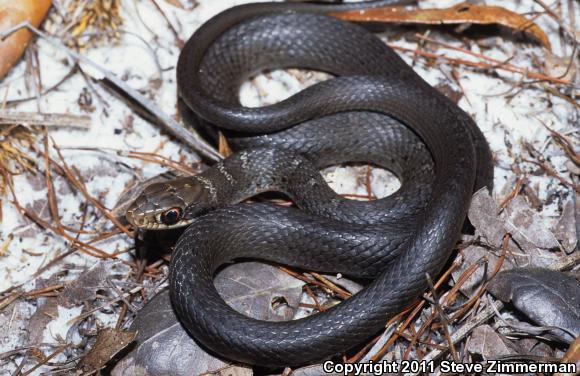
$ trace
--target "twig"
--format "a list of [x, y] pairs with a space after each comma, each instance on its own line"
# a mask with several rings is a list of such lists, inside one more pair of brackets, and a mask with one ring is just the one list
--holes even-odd
[[504, 199], [500, 204], [498, 208], [500, 212], [507, 207], [507, 206], [519, 193], [521, 189], [523, 184], [526, 180], [525, 176], [521, 175], [518, 179], [515, 186], [512, 190]]
[[577, 265], [580, 264], [580, 252], [575, 252], [571, 254], [571, 255], [560, 258], [558, 262], [553, 264], [548, 267], [549, 269], [554, 270], [562, 271], [571, 269]]
[[58, 127], [90, 128], [91, 124], [91, 117], [84, 115], [61, 114], [51, 113], [33, 113], [9, 111], [0, 111], [0, 126], [12, 125], [35, 126]]
[[60, 147], [61, 150], [78, 150], [91, 151], [103, 153], [109, 153], [107, 152], [115, 153], [118, 157], [123, 157], [142, 160], [142, 161], [154, 163], [164, 167], [170, 168], [170, 169], [182, 172], [188, 175], [195, 175], [201, 172], [201, 163], [196, 162], [191, 165], [175, 160], [153, 152], [147, 152], [129, 151], [120, 149], [100, 147], [76, 147], [68, 146], [66, 147]]
[[23, 293], [19, 292], [15, 292], [10, 295], [11, 296], [6, 297], [3, 301], [0, 302], [0, 311], [2, 310], [18, 299], [23, 296]]
[[309, 273], [315, 278], [326, 285], [329, 288], [334, 291], [341, 291], [341, 295], [348, 296], [353, 295], [349, 292], [341, 288], [323, 276], [317, 273], [313, 272]]
[[26, 293], [23, 295], [27, 298], [31, 298], [51, 292], [64, 288], [64, 284], [57, 284], [55, 285], [50, 286], [43, 288], [37, 289]]
[[435, 308], [443, 326], [443, 330], [446, 338], [449, 345], [449, 349], [452, 355], [455, 362], [459, 363], [460, 361], [459, 357], [457, 353], [449, 332], [449, 319], [445, 314], [441, 306], [438, 295], [432, 281], [432, 280], [428, 273], [425, 277], [426, 277], [427, 281], [433, 300], [433, 304]]
[[317, 311], [322, 312], [326, 310], [323, 306], [321, 306], [316, 296], [312, 290], [308, 285], [304, 285], [305, 288], [307, 293], [311, 299], [315, 302], [314, 306]]
[[320, 287], [324, 289], [332, 291], [343, 299], [347, 299], [352, 295], [344, 290], [339, 288], [333, 284], [329, 284], [315, 280], [316, 279], [309, 278], [288, 268], [281, 266], [277, 267], [283, 271], [292, 276], [307, 283], [315, 285]]

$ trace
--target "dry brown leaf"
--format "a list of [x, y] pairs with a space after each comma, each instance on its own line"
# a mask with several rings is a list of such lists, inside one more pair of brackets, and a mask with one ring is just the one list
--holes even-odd
[[110, 289], [107, 285], [107, 280], [114, 272], [119, 265], [118, 261], [105, 260], [99, 262], [88, 268], [75, 279], [65, 284], [63, 291], [58, 295], [58, 304], [65, 307], [70, 307], [83, 304], [83, 302], [92, 301], [96, 298], [97, 291]]
[[233, 152], [229, 145], [229, 144], [225, 136], [222, 132], [219, 132], [219, 141], [218, 148], [219, 152], [222, 156], [227, 157], [234, 153]]
[[439, 25], [470, 24], [488, 25], [493, 24], [501, 25], [517, 31], [527, 33], [547, 48], [551, 50], [551, 45], [547, 36], [541, 28], [531, 21], [519, 14], [498, 6], [482, 6], [466, 3], [462, 3], [452, 7], [441, 9], [408, 9], [401, 7], [394, 7], [390, 6], [361, 10], [331, 13], [332, 16], [349, 21], [364, 22], [372, 22]]
[[512, 355], [517, 353], [503, 336], [499, 334], [489, 325], [482, 325], [475, 329], [466, 347], [467, 351], [473, 354], [479, 354], [485, 359], [495, 359], [501, 356]]
[[[11, 0], [0, 0], [0, 31], [5, 31], [25, 21], [29, 21], [32, 25], [37, 26], [40, 24], [46, 15], [51, 5], [51, 0], [21, 0], [17, 1]], [[11, 35], [5, 40], [0, 42], [0, 80], [4, 77], [10, 69], [21, 57], [32, 36], [29, 31], [23, 29]]]
[[104, 368], [111, 359], [131, 343], [135, 338], [138, 332], [134, 331], [125, 331], [114, 329], [103, 329], [98, 332], [96, 342], [89, 352], [82, 357], [77, 366], [78, 370], [88, 373], [92, 373]]
[[577, 246], [579, 241], [577, 233], [577, 227], [580, 223], [577, 224], [576, 215], [576, 208], [580, 206], [580, 200], [573, 197], [564, 203], [563, 211], [557, 223], [553, 226], [552, 231], [556, 237], [561, 242], [562, 248], [567, 254], [573, 253]]
[[505, 225], [505, 219], [499, 215], [499, 208], [495, 201], [491, 196], [487, 188], [483, 188], [474, 193], [468, 215], [469, 220], [475, 228], [476, 235], [481, 236], [490, 244], [500, 249], [503, 239], [506, 232]]

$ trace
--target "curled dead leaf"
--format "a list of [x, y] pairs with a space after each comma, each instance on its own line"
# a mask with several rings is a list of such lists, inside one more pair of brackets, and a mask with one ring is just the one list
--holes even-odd
[[466, 3], [462, 3], [452, 7], [441, 9], [407, 9], [403, 7], [397, 7], [389, 6], [366, 9], [332, 13], [330, 15], [345, 20], [359, 22], [392, 23], [434, 25], [477, 24], [480, 25], [501, 25], [518, 32], [524, 32], [539, 42], [550, 51], [551, 45], [546, 33], [538, 25], [519, 14], [498, 6], [482, 6]]
[[91, 301], [95, 299], [98, 290], [108, 289], [106, 281], [118, 265], [118, 262], [106, 260], [108, 261], [102, 261], [87, 269], [74, 280], [65, 284], [63, 291], [58, 295], [58, 304], [66, 307], [70, 307], [81, 304], [86, 301]]
[[467, 351], [473, 354], [477, 354], [481, 356], [485, 359], [495, 359], [501, 356], [512, 355], [518, 353], [510, 345], [508, 340], [500, 334], [495, 331], [490, 325], [482, 325], [475, 329], [467, 345]]
[[[11, 0], [0, 0], [0, 32], [5, 31], [25, 21], [29, 21], [32, 25], [37, 26], [40, 24], [46, 15], [51, 5], [51, 0], [21, 0], [17, 1]], [[4, 77], [10, 69], [20, 58], [31, 38], [31, 33], [27, 30], [19, 30], [4, 40], [0, 40], [0, 80]]]
[[89, 373], [98, 371], [106, 366], [108, 362], [133, 341], [137, 335], [137, 331], [125, 331], [113, 329], [103, 329], [98, 332], [96, 342], [88, 353], [82, 357], [77, 366], [78, 370]]

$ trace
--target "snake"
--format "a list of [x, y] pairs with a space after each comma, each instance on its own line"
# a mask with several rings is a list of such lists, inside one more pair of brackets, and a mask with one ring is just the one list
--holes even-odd
[[[205, 349], [232, 361], [266, 367], [296, 367], [334, 358], [368, 342], [384, 328], [388, 320], [418, 300], [428, 287], [428, 279], [436, 277], [446, 265], [463, 227], [473, 191], [485, 187], [491, 189], [493, 177], [492, 156], [484, 136], [470, 116], [420, 77], [399, 55], [366, 27], [334, 17], [340, 11], [392, 5], [393, 0], [358, 3], [259, 3], [240, 5], [219, 13], [197, 29], [183, 47], [175, 69], [183, 119], [212, 139], [219, 128], [227, 138], [234, 153], [197, 175], [148, 185], [127, 211], [126, 219], [137, 228], [156, 230], [186, 227], [176, 243], [169, 268], [169, 288], [173, 308], [185, 328]], [[229, 307], [213, 285], [216, 272], [223, 266], [240, 259], [256, 259], [312, 271], [336, 273], [368, 281], [362, 290], [329, 309], [295, 320], [277, 322], [253, 319]], [[362, 163], [390, 170], [401, 182], [400, 188], [389, 196], [369, 201], [344, 198], [331, 189], [320, 173], [322, 168], [345, 163]], [[330, 77], [276, 103], [259, 107], [242, 106], [239, 97], [241, 84], [262, 71], [295, 68], [329, 73]], [[265, 200], [246, 200], [266, 192], [278, 192], [296, 205], [288, 208]]]

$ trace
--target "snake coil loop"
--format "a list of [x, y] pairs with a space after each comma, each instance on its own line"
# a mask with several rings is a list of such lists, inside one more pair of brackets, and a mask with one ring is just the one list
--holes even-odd
[[[468, 115], [426, 83], [385, 44], [363, 28], [322, 14], [362, 5], [318, 5], [298, 3], [261, 3], [235, 7], [214, 17], [195, 32], [182, 51], [177, 69], [179, 91], [191, 117], [199, 127], [218, 126], [225, 131], [237, 153], [196, 177], [152, 189], [151, 196], [141, 200], [150, 206], [150, 213], [177, 205], [181, 212], [165, 212], [164, 221], [173, 222], [180, 216], [189, 226], [179, 240], [170, 265], [170, 291], [175, 310], [187, 329], [205, 346], [228, 359], [263, 366], [295, 366], [312, 363], [346, 351], [380, 331], [388, 319], [410, 304], [427, 288], [426, 275], [436, 276], [445, 264], [459, 234], [474, 189], [491, 185], [492, 175], [490, 152], [484, 138]], [[305, 268], [374, 279], [361, 292], [323, 313], [288, 322], [262, 322], [237, 313], [224, 302], [213, 285], [213, 275], [220, 265], [242, 257], [262, 259]], [[318, 171], [322, 167], [347, 161], [373, 163], [390, 169], [401, 178], [402, 186], [393, 196], [370, 202], [360, 202], [342, 199], [325, 184]], [[336, 77], [312, 86], [275, 105], [248, 109], [239, 104], [238, 94], [241, 81], [263, 69], [297, 67], [331, 72]], [[264, 190], [279, 190], [290, 196], [302, 210], [267, 204], [234, 204]], [[384, 0], [362, 6], [384, 5]]]

